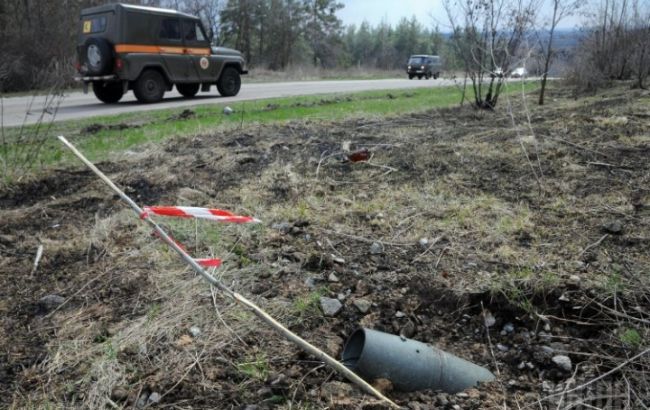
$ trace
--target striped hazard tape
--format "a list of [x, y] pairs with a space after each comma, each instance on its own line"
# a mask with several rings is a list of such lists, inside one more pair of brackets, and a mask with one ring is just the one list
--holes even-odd
[[[222, 264], [222, 260], [218, 258], [204, 258], [200, 259], [194, 259], [198, 264], [204, 267], [218, 267]], [[187, 248], [179, 242], [170, 235], [168, 234], [169, 238], [180, 248], [187, 253]], [[155, 231], [153, 231], [152, 236], [160, 239], [160, 235]]]
[[[228, 211], [217, 209], [177, 206], [144, 206], [141, 216], [143, 219], [153, 215], [184, 218], [198, 218], [221, 222], [238, 223], [260, 223], [261, 221], [252, 217], [235, 215]], [[221, 259], [215, 258], [206, 258], [202, 259], [193, 259], [200, 265], [206, 267], [219, 267], [222, 263]], [[179, 247], [185, 251], [185, 247], [169, 236]]]
[[228, 211], [217, 209], [202, 208], [196, 207], [172, 206], [145, 206], [143, 216], [142, 214], [143, 219], [151, 214], [162, 216], [186, 218], [198, 218], [221, 222], [238, 223], [258, 223], [262, 221], [255, 218], [247, 216], [241, 216], [235, 215]]

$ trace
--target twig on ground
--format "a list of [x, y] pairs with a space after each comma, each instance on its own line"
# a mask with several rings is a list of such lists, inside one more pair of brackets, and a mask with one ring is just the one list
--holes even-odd
[[589, 245], [581, 252], [579, 256], [581, 256], [585, 254], [588, 251], [599, 246], [607, 237], [608, 239], [609, 234], [605, 234], [597, 241]]
[[42, 257], [44, 248], [42, 244], [39, 244], [35, 257], [32, 270], [31, 272], [31, 276], [35, 275], [34, 274], [38, 268], [40, 261]]

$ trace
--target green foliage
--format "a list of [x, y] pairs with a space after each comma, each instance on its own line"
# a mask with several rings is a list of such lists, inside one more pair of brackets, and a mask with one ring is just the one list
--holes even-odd
[[636, 329], [631, 328], [627, 328], [622, 330], [619, 337], [621, 342], [631, 347], [637, 348], [642, 345], [643, 341], [642, 337]]
[[264, 353], [259, 353], [253, 357], [249, 357], [246, 361], [236, 364], [238, 371], [250, 378], [258, 380], [263, 381], [267, 379], [269, 374], [270, 368], [268, 360]]

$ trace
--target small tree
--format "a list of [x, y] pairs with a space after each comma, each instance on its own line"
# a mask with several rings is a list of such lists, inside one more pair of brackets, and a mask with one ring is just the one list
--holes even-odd
[[493, 109], [496, 105], [504, 83], [505, 77], [526, 42], [529, 31], [533, 25], [535, 14], [539, 4], [537, 0], [444, 0], [444, 5], [452, 30], [451, 42], [453, 51], [462, 63], [466, 76], [470, 79], [474, 95], [474, 107], [484, 109]]
[[540, 93], [538, 101], [539, 105], [544, 105], [544, 100], [546, 87], [549, 68], [554, 57], [553, 41], [556, 29], [561, 20], [577, 12], [581, 5], [581, 1], [577, 0], [549, 0], [553, 11], [552, 16], [548, 24], [548, 33], [545, 38], [540, 41], [540, 45], [542, 50], [544, 68], [542, 73]]

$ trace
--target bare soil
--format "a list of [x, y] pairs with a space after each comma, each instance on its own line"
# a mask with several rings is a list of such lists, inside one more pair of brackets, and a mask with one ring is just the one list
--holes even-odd
[[[650, 316], [650, 94], [621, 88], [578, 100], [556, 89], [545, 108], [531, 105], [528, 113], [521, 99], [503, 100], [497, 112], [480, 112], [467, 108], [442, 109], [395, 118], [371, 118], [332, 122], [294, 122], [177, 138], [97, 165], [140, 204], [218, 206], [262, 219], [262, 226], [213, 226], [206, 222], [159, 220], [198, 257], [213, 254], [225, 258], [224, 267], [215, 272], [230, 286], [252, 298], [305, 338], [337, 356], [354, 328], [365, 326], [430, 343], [494, 371], [498, 381], [457, 395], [428, 391], [405, 394], [380, 385], [395, 402], [413, 409], [452, 408], [574, 408], [580, 399], [589, 406], [621, 405], [613, 408], [639, 408], [650, 399], [649, 355], [633, 358], [648, 348]], [[12, 408], [184, 408], [255, 409], [378, 408], [382, 406], [282, 339], [248, 313], [212, 291], [174, 257], [100, 180], [79, 165], [51, 170], [0, 191], [0, 405]], [[340, 298], [344, 307], [335, 317], [325, 317], [319, 309], [319, 297]], [[370, 162], [347, 162], [347, 147], [371, 151]], [[563, 369], [551, 359], [559, 354], [571, 358], [571, 371]], [[610, 375], [574, 392], [570, 390], [614, 369]], [[364, 314], [353, 303], [362, 298], [373, 304]], [[38, 246], [43, 244], [43, 256], [35, 271], [33, 265]]]

